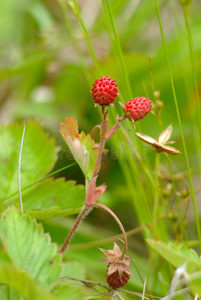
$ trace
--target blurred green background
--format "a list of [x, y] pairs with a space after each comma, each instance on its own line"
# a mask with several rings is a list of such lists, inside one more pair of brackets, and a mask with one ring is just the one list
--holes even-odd
[[[94, 108], [90, 93], [94, 81], [100, 76], [109, 76], [116, 80], [120, 94], [118, 100], [124, 103], [128, 101], [131, 93], [133, 98], [137, 96], [147, 96], [153, 100], [152, 82], [150, 78], [149, 57], [151, 61], [154, 89], [160, 91], [160, 98], [163, 102], [164, 106], [161, 117], [163, 130], [171, 123], [173, 127], [173, 139], [176, 143], [175, 147], [182, 152], [182, 145], [166, 60], [164, 54], [154, 1], [146, 0], [123, 0], [111, 0], [111, 6], [122, 51], [131, 92], [125, 84], [125, 80], [118, 54], [113, 42], [114, 38], [110, 24], [102, 1], [88, 0], [79, 0], [79, 4], [81, 17], [90, 40], [91, 46], [88, 42], [78, 15], [73, 12], [73, 1], [33, 0], [0, 0], [0, 122], [6, 123], [20, 121], [27, 119], [36, 119], [56, 139], [57, 145], [62, 148], [55, 169], [62, 167], [71, 162], [65, 156], [66, 147], [59, 133], [60, 124], [68, 116], [76, 118], [80, 129], [88, 133], [97, 124], [101, 121], [99, 108]], [[195, 185], [199, 182], [199, 158], [196, 153], [198, 134], [196, 100], [191, 67], [187, 35], [182, 7], [179, 0], [160, 0], [159, 3], [170, 62], [188, 151], [193, 178]], [[108, 186], [107, 192], [102, 196], [102, 201], [113, 209], [124, 225], [127, 231], [139, 225], [122, 170], [120, 161], [127, 158], [119, 156], [116, 160], [109, 155], [115, 150], [112, 140], [107, 145], [111, 153], [103, 160], [101, 172], [98, 181], [105, 182]], [[200, 94], [201, 92], [201, 1], [193, 1], [189, 13], [197, 80]], [[71, 243], [87, 242], [87, 236], [82, 237], [82, 232], [91, 231], [93, 238], [97, 237], [96, 230], [101, 228], [100, 237], [109, 236], [113, 233], [119, 233], [119, 228], [107, 214], [102, 211], [95, 210], [87, 218], [89, 229], [83, 226], [80, 234]], [[140, 121], [140, 131], [155, 138], [162, 130], [153, 114], [149, 114], [144, 120]], [[130, 246], [137, 254], [146, 257], [147, 251], [140, 233], [129, 240]], [[84, 183], [84, 178], [77, 165], [58, 175]], [[46, 230], [50, 230], [54, 241], [62, 243], [66, 232], [59, 229], [60, 236], [50, 222], [44, 223]], [[174, 173], [186, 171], [183, 154], [173, 159], [173, 169]], [[153, 167], [155, 154], [151, 148], [145, 148], [145, 159]], [[184, 174], [181, 184], [182, 188], [188, 188], [188, 181]], [[134, 137], [126, 120], [125, 128], [131, 138]], [[161, 160], [167, 167], [167, 158], [161, 154]], [[123, 114], [117, 102], [115, 106], [118, 113]], [[89, 52], [92, 44], [96, 58]], [[190, 224], [194, 221], [192, 212], [188, 220]], [[191, 230], [192, 237], [196, 238], [196, 230]], [[110, 108], [109, 117], [114, 109]], [[111, 116], [111, 125], [114, 123]], [[90, 253], [88, 248], [88, 258]]]

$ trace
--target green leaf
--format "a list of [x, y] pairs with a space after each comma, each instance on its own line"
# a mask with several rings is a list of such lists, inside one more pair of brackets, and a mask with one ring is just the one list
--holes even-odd
[[156, 241], [151, 239], [147, 239], [148, 244], [154, 249], [168, 261], [175, 267], [177, 268], [179, 267], [187, 261], [190, 262], [197, 264], [201, 266], [201, 259], [199, 259], [197, 253], [192, 249], [189, 250], [186, 245], [181, 245], [183, 244], [178, 245], [172, 244], [174, 243], [169, 243], [168, 245], [161, 241]]
[[65, 119], [64, 123], [61, 123], [61, 129], [60, 131], [70, 150], [71, 151], [74, 158], [79, 165], [83, 172], [85, 176], [86, 177], [90, 180], [92, 178], [93, 172], [95, 166], [97, 155], [97, 151], [95, 148], [95, 144], [94, 142], [90, 136], [85, 134], [83, 131], [79, 135], [77, 121], [71, 117], [67, 117], [69, 118]]
[[[48, 137], [47, 133], [43, 132], [41, 125], [33, 121], [31, 121], [26, 123], [24, 142], [22, 151], [21, 168], [21, 189], [31, 184], [49, 172], [53, 166], [57, 158], [57, 152], [55, 148], [55, 144], [54, 139]], [[1, 125], [0, 130], [0, 138], [1, 142], [0, 147], [0, 170], [1, 194], [0, 203], [3, 203], [4, 199], [17, 191], [18, 191], [18, 164], [20, 147], [23, 129], [24, 124], [20, 123], [21, 124], [9, 125]]]
[[71, 181], [66, 181], [62, 178], [56, 180], [48, 179], [40, 183], [33, 189], [24, 194], [22, 198], [25, 211], [29, 212], [30, 215], [39, 219], [45, 219], [49, 218], [65, 216], [73, 214], [79, 213], [84, 203], [85, 197], [85, 189], [83, 185], [75, 185], [75, 182]]
[[77, 286], [77, 284], [81, 283], [81, 281], [73, 281], [66, 278], [64, 277], [67, 276], [74, 277], [80, 279], [85, 279], [86, 275], [86, 270], [84, 264], [80, 262], [76, 261], [66, 261], [64, 265], [62, 272], [61, 277], [59, 284], [55, 286], [53, 290], [55, 295], [60, 299], [62, 300], [71, 299], [69, 300], [85, 299], [86, 294], [86, 290], [83, 284], [83, 287], [78, 287], [74, 286], [75, 282]]
[[62, 277], [67, 276], [79, 278], [81, 279], [85, 279], [86, 276], [86, 272], [84, 264], [77, 261], [67, 261], [64, 266], [63, 270], [62, 271]]
[[55, 288], [53, 290], [54, 294], [61, 300], [70, 300], [85, 299], [87, 295], [86, 293], [86, 289], [79, 287], [74, 286], [69, 284], [62, 284], [55, 286]]
[[[156, 241], [151, 239], [147, 239], [148, 244], [155, 250], [170, 263], [175, 267], [177, 268], [186, 263], [187, 272], [192, 275], [201, 270], [201, 258], [199, 258], [197, 254], [193, 249], [188, 249], [185, 245], [179, 244], [181, 245], [176, 245], [172, 243], [166, 244], [164, 242], [160, 241]], [[201, 294], [201, 272], [200, 275], [194, 280], [190, 281], [190, 285], [194, 292], [195, 293]]]
[[9, 287], [10, 287], [15, 291], [21, 295], [25, 300], [37, 300], [42, 299], [55, 300], [59, 300], [53, 294], [48, 291], [44, 289], [38, 284], [37, 280], [33, 279], [26, 271], [18, 268], [12, 264], [10, 263], [0, 262], [0, 278], [1, 284], [5, 284], [9, 286], [5, 287], [7, 286], [1, 286], [0, 291], [0, 295], [2, 296], [1, 300], [10, 300], [19, 299], [16, 294], [12, 292]]
[[27, 215], [23, 215], [20, 210], [10, 206], [2, 216], [0, 223], [1, 241], [8, 254], [17, 268], [25, 271], [38, 281], [42, 287], [50, 289], [53, 283], [59, 278], [61, 270], [61, 256], [57, 254], [57, 247], [51, 243], [49, 235], [44, 233], [42, 225], [38, 224]]

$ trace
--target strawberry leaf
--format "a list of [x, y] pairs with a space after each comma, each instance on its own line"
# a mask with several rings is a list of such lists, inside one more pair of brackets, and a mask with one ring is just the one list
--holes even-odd
[[2, 244], [16, 268], [16, 272], [24, 272], [35, 278], [40, 285], [44, 288], [50, 289], [55, 281], [59, 278], [61, 270], [61, 256], [57, 254], [57, 249], [56, 245], [51, 244], [50, 236], [44, 233], [42, 225], [38, 224], [27, 215], [23, 215], [20, 210], [13, 207], [9, 207], [2, 216], [0, 223], [1, 241]]
[[[40, 286], [36, 279], [33, 279], [26, 271], [21, 269], [17, 267], [13, 264], [12, 263], [0, 262], [0, 282], [1, 280], [0, 293], [1, 299], [7, 300], [11, 300], [18, 299], [20, 298], [16, 295], [19, 294], [24, 298], [22, 299], [31, 300], [45, 299], [52, 300], [59, 300], [54, 295]], [[8, 286], [3, 286], [2, 284], [6, 284]], [[8, 290], [10, 289], [8, 287], [12, 288], [12, 290]]]
[[[56, 151], [54, 139], [48, 137], [48, 136], [42, 129], [41, 125], [33, 121], [29, 121], [26, 125], [23, 148], [22, 150], [21, 169], [21, 187], [22, 189], [42, 177], [50, 171], [54, 164], [57, 158], [57, 151]], [[23, 129], [24, 124], [17, 124], [14, 126], [10, 124], [9, 126], [1, 125], [0, 130], [0, 138], [1, 142], [0, 147], [0, 167], [1, 173], [0, 172], [1, 192], [0, 204], [4, 202], [5, 198], [18, 191], [18, 164], [20, 147]]]
[[66, 181], [62, 178], [55, 180], [49, 179], [45, 180], [39, 184], [33, 189], [23, 194], [22, 198], [25, 211], [29, 212], [32, 217], [36, 217], [38, 219], [44, 219], [56, 217], [61, 217], [73, 214], [79, 213], [84, 203], [85, 197], [85, 190], [84, 186], [80, 185], [75, 185], [75, 182], [71, 181]]
[[60, 131], [70, 150], [71, 151], [74, 158], [79, 165], [81, 169], [85, 176], [86, 177], [90, 180], [92, 178], [93, 172], [95, 166], [97, 155], [97, 151], [95, 148], [95, 144], [91, 137], [87, 135], [82, 131], [79, 135], [77, 121], [71, 117], [67, 117], [69, 118], [65, 119], [64, 123], [61, 123], [61, 129]]

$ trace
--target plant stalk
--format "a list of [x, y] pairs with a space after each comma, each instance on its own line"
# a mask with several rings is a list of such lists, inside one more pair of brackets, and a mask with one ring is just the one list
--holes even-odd
[[[108, 127], [109, 127], [107, 118], [107, 112], [103, 106], [102, 108], [103, 119], [100, 128], [100, 143], [96, 161], [92, 178], [89, 183], [87, 190], [87, 192], [85, 202], [82, 210], [78, 216], [66, 239], [60, 251], [61, 254], [64, 254], [65, 251], [70, 242], [70, 241], [77, 229], [83, 219], [90, 209], [95, 206], [94, 201], [95, 192], [96, 186], [96, 182], [103, 151], [105, 146], [105, 143], [107, 139], [106, 135], [108, 132]], [[117, 124], [123, 119], [123, 118], [119, 120], [118, 119]], [[110, 209], [105, 207], [106, 210], [111, 211], [109, 210]], [[125, 245], [127, 248], [127, 242], [126, 240]], [[120, 223], [121, 224], [120, 228], [123, 228], [122, 224]], [[118, 219], [115, 215], [114, 215], [116, 220]], [[112, 210], [110, 213], [113, 215]], [[122, 231], [125, 233], [124, 228]], [[118, 220], [118, 224], [120, 221]], [[101, 205], [96, 205], [99, 206]]]
[[96, 203], [95, 202], [94, 207], [100, 207], [107, 211], [116, 221], [118, 224], [124, 236], [124, 249], [122, 253], [122, 258], [125, 254], [125, 253], [127, 250], [128, 245], [126, 233], [122, 224], [118, 217], [117, 217], [113, 211], [106, 206], [101, 203]]
[[89, 209], [89, 207], [84, 205], [84, 206], [77, 218], [66, 239], [60, 251], [61, 254], [63, 255], [67, 247], [70, 242], [70, 241], [77, 229], [79, 225], [88, 211]]
[[158, 152], [156, 152], [155, 169], [154, 174], [155, 190], [155, 196], [153, 212], [154, 229], [155, 234], [156, 233], [157, 217], [158, 206], [159, 196], [159, 192], [158, 175], [158, 170], [160, 157], [160, 153]]

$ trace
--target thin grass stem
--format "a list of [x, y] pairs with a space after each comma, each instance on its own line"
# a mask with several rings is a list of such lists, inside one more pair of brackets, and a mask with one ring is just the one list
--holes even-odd
[[[189, 49], [191, 64], [193, 79], [195, 91], [197, 108], [197, 112], [199, 129], [200, 144], [201, 146], [201, 120], [200, 105], [199, 94], [197, 80], [195, 68], [195, 61], [194, 57], [193, 44], [189, 22], [189, 16], [187, 4], [184, 3], [186, 2], [182, 2], [184, 16], [186, 28], [188, 36], [188, 41]], [[200, 148], [201, 150], [201, 147]]]
[[170, 174], [173, 190], [175, 200], [178, 207], [179, 221], [180, 226], [181, 234], [182, 235], [179, 241], [180, 242], [182, 238], [183, 235], [186, 241], [187, 238], [186, 235], [184, 228], [184, 221], [182, 216], [180, 207], [179, 206], [179, 201], [177, 193], [175, 181], [174, 179], [172, 167], [170, 159], [168, 159], [168, 163]]
[[76, 17], [81, 29], [83, 32], [87, 45], [88, 48], [93, 62], [94, 62], [96, 70], [98, 71], [98, 72], [100, 76], [101, 71], [96, 55], [92, 44], [91, 41], [90, 37], [83, 21], [81, 15], [79, 5], [77, 1], [78, 0], [73, 0], [73, 1], [75, 8], [75, 17]]
[[158, 152], [156, 152], [155, 165], [154, 175], [155, 189], [155, 195], [153, 211], [154, 228], [154, 233], [156, 233], [157, 219], [158, 206], [159, 200], [159, 191], [158, 174], [158, 170], [160, 158], [160, 153]]
[[[112, 29], [114, 37], [113, 44], [114, 42], [114, 47], [117, 52], [122, 73], [123, 77], [124, 87], [125, 87], [125, 91], [127, 91], [127, 97], [130, 98], [132, 97], [132, 92], [128, 76], [126, 68], [122, 51], [118, 35], [116, 28], [114, 19], [110, 2], [110, 0], [105, 0], [107, 8], [108, 15]], [[104, 4], [104, 0], [101, 0], [102, 4], [102, 7]]]
[[24, 120], [24, 124], [23, 131], [21, 140], [20, 151], [19, 155], [18, 168], [18, 186], [19, 194], [20, 206], [22, 214], [24, 212], [23, 209], [22, 195], [21, 186], [21, 164], [22, 152], [24, 140], [24, 139], [26, 124]]
[[191, 173], [188, 156], [186, 146], [183, 130], [181, 120], [176, 93], [174, 84], [173, 77], [170, 65], [165, 38], [162, 25], [159, 7], [158, 2], [158, 0], [155, 0], [156, 9], [157, 13], [160, 30], [162, 39], [163, 46], [167, 63], [170, 79], [171, 86], [173, 94], [173, 97], [175, 105], [178, 120], [181, 136], [183, 147], [186, 164], [188, 175], [189, 182], [192, 199], [196, 224], [197, 231], [199, 242], [200, 250], [201, 252], [201, 233], [199, 220], [197, 208], [194, 191], [193, 186]]

